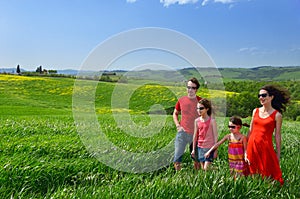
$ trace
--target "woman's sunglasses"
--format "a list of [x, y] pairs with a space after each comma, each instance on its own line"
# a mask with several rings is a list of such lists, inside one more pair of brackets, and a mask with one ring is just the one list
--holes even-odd
[[235, 126], [228, 125], [228, 128], [235, 129], [237, 127]]
[[263, 97], [264, 98], [268, 96], [268, 94], [266, 93], [262, 93], [264, 94], [258, 94], [258, 98]]
[[204, 110], [206, 108], [204, 107], [197, 107], [198, 110]]

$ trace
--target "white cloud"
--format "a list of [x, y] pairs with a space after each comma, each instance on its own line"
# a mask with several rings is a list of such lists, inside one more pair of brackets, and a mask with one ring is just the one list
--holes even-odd
[[127, 3], [134, 3], [138, 0], [126, 0]]
[[253, 55], [258, 56], [256, 55], [261, 55], [265, 56], [267, 55], [271, 55], [277, 52], [273, 51], [275, 50], [264, 49], [257, 47], [245, 47], [241, 48], [237, 51], [244, 54]]
[[202, 5], [203, 6], [204, 6], [210, 1], [208, 0], [203, 0]]
[[257, 47], [243, 47], [245, 48], [241, 48], [240, 47], [239, 52], [241, 52], [253, 53], [259, 50], [258, 49]]
[[215, 3], [230, 4], [234, 3], [236, 0], [203, 0], [202, 2], [202, 6], [203, 6], [207, 5], [209, 1], [213, 1]]
[[177, 4], [181, 5], [188, 4], [193, 4], [198, 2], [198, 0], [160, 0], [160, 3], [163, 3], [164, 7], [167, 7], [173, 4], [179, 3]]
[[231, 0], [214, 0], [214, 2], [218, 3], [229, 4], [227, 3], [232, 3], [235, 1]]
[[[187, 4], [194, 4], [198, 2], [200, 0], [160, 0], [160, 3], [162, 3], [164, 7], [167, 7], [174, 4], [182, 5]], [[201, 4], [203, 6], [207, 5], [210, 2], [215, 3], [230, 4], [230, 7], [228, 8], [232, 8], [234, 3], [235, 3], [243, 0], [203, 0]], [[127, 3], [134, 3], [138, 0], [126, 0]], [[248, 0], [246, 1], [250, 1], [252, 0]]]

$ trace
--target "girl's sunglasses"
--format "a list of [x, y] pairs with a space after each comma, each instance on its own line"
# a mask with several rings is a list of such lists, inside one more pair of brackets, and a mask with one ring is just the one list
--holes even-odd
[[235, 129], [237, 127], [235, 126], [228, 125], [228, 128]]

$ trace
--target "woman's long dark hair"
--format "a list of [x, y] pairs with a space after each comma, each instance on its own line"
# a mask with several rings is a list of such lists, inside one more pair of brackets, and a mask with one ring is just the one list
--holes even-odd
[[284, 88], [278, 87], [280, 86], [270, 85], [266, 85], [260, 88], [262, 89], [259, 90], [265, 90], [268, 92], [269, 96], [273, 96], [273, 99], [271, 103], [272, 107], [281, 113], [285, 111], [286, 111], [286, 106], [289, 104], [290, 100], [290, 94], [288, 90]]

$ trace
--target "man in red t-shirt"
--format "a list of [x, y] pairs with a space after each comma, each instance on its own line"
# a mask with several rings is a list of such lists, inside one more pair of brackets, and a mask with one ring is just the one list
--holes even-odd
[[[190, 146], [190, 150], [192, 150], [191, 144], [193, 143], [194, 124], [195, 119], [199, 116], [197, 112], [197, 103], [202, 98], [196, 95], [196, 94], [200, 86], [199, 81], [195, 78], [191, 78], [187, 83], [187, 96], [180, 97], [177, 102], [173, 114], [173, 119], [178, 131], [176, 136], [175, 143], [174, 166], [176, 171], [181, 170], [182, 157], [184, 153], [187, 144], [191, 145]], [[199, 163], [195, 161], [194, 164], [195, 169], [199, 169]], [[181, 118], [179, 122], [179, 115], [181, 115]]]

